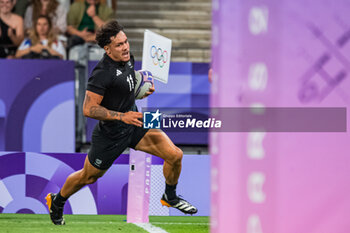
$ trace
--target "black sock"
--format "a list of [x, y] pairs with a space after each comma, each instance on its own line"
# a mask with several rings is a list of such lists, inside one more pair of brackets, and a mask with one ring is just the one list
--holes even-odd
[[60, 191], [55, 197], [53, 201], [56, 206], [63, 207], [65, 203], [68, 198], [66, 198], [62, 196], [61, 197]]
[[173, 185], [168, 185], [166, 182], [166, 186], [165, 193], [167, 195], [167, 199], [170, 200], [175, 199], [177, 197], [176, 194], [176, 188], [177, 184]]

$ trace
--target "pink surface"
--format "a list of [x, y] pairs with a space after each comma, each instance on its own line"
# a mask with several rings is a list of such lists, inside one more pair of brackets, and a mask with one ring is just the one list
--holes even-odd
[[[268, 107], [348, 107], [350, 103], [349, 93], [350, 49], [349, 23], [350, 19], [350, 1], [332, 0], [317, 1], [305, 0], [261, 1], [213, 0], [213, 35], [212, 39], [213, 77], [211, 103], [211, 107], [246, 107], [258, 103]], [[211, 133], [212, 175], [212, 193], [211, 232], [284, 233], [347, 233], [350, 228], [350, 184], [348, 180], [350, 176], [350, 133], [268, 133], [259, 140], [251, 142], [252, 134], [246, 133]], [[254, 89], [251, 83], [253, 77], [251, 71], [257, 63], [267, 68], [254, 78], [267, 78], [265, 87], [261, 83]], [[258, 27], [267, 11], [267, 27], [252, 33], [251, 22]], [[263, 156], [252, 157], [251, 152], [254, 148], [263, 153]]]
[[145, 223], [149, 222], [148, 214], [149, 212], [149, 204], [150, 186], [151, 164], [152, 164], [151, 159], [152, 159], [151, 155], [138, 151], [131, 150], [130, 155], [130, 166], [134, 165], [134, 170], [130, 170], [129, 176], [128, 191], [127, 217], [127, 223]]

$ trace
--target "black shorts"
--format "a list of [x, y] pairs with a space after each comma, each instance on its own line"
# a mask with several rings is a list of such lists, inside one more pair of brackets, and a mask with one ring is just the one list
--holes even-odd
[[92, 135], [92, 144], [88, 156], [89, 162], [95, 167], [101, 170], [107, 170], [126, 148], [135, 148], [138, 143], [148, 131], [148, 129], [131, 125], [128, 125], [128, 130], [121, 130], [112, 136], [107, 133], [97, 124], [94, 129]]

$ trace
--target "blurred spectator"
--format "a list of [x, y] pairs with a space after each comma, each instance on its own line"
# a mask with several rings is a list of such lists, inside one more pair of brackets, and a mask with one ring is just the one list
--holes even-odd
[[36, 20], [34, 29], [31, 31], [30, 36], [23, 41], [17, 51], [16, 56], [17, 58], [40, 59], [60, 59], [65, 58], [65, 49], [61, 41], [58, 40], [56, 35], [53, 31], [51, 22], [49, 17], [45, 15], [41, 15]]
[[111, 0], [111, 6], [114, 12], [118, 11], [117, 10], [117, 0]]
[[81, 2], [77, 1], [72, 4], [68, 13], [67, 20], [67, 33], [71, 36], [68, 40], [68, 47], [70, 48], [76, 45], [82, 44], [86, 42], [95, 42], [95, 32], [97, 28], [103, 25], [106, 21], [115, 17], [115, 14], [112, 8], [108, 7], [106, 4], [102, 4], [99, 0], [85, 0], [85, 2]]
[[33, 25], [33, 24], [40, 15], [45, 15], [50, 17], [53, 27], [54, 32], [57, 34], [64, 34], [66, 31], [67, 27], [67, 23], [66, 19], [67, 15], [67, 11], [64, 6], [60, 4], [57, 0], [33, 0], [33, 3], [27, 9], [25, 15], [25, 26], [26, 30], [28, 30], [32, 29]]
[[30, 4], [30, 0], [14, 0], [15, 4], [13, 9], [12, 12], [16, 14], [21, 16], [23, 19], [27, 8]]
[[5, 57], [9, 58], [13, 57], [14, 54], [18, 45], [20, 44], [24, 37], [23, 25], [23, 21], [22, 17], [11, 12], [14, 5], [14, 0], [0, 0], [0, 57], [5, 58]]

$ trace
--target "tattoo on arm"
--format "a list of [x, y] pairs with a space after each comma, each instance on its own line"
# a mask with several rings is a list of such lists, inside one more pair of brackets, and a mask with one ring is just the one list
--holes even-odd
[[103, 107], [99, 106], [92, 106], [90, 109], [90, 113], [91, 117], [97, 119], [104, 120], [106, 119], [108, 110]]
[[118, 116], [119, 118], [119, 113], [114, 111], [109, 111], [109, 113], [112, 117], [116, 117], [119, 121]]
[[116, 120], [120, 120], [121, 122], [123, 115], [124, 117], [124, 113], [121, 113], [113, 111], [109, 111], [110, 114], [113, 118], [114, 116], [118, 119]]

